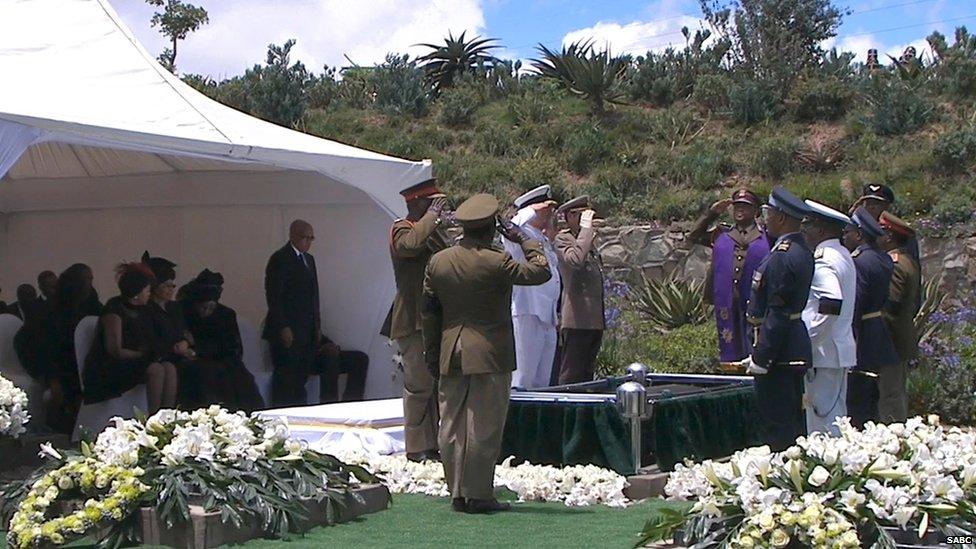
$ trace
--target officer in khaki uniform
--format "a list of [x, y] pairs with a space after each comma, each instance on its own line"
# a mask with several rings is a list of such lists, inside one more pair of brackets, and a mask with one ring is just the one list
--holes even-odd
[[464, 235], [458, 244], [434, 255], [427, 265], [424, 287], [424, 337], [428, 367], [439, 376], [440, 431], [439, 441], [447, 484], [453, 497], [452, 508], [458, 512], [483, 513], [510, 509], [510, 505], [497, 502], [493, 494], [494, 467], [498, 459], [507, 412], [512, 372], [516, 367], [511, 305], [513, 285], [536, 285], [544, 283], [552, 276], [540, 243], [527, 240], [517, 227], [507, 224], [503, 234], [511, 241], [519, 243], [526, 259], [522, 263], [492, 245], [498, 208], [498, 200], [487, 194], [478, 194], [461, 203], [456, 212], [456, 219], [464, 228]]
[[391, 315], [388, 337], [395, 340], [403, 356], [404, 376], [404, 390], [403, 394], [405, 443], [408, 460], [418, 461], [439, 459], [437, 442], [438, 412], [436, 380], [432, 377], [425, 364], [422, 331], [423, 283], [424, 271], [430, 257], [436, 252], [446, 247], [446, 238], [440, 226], [446, 202], [445, 196], [438, 188], [433, 178], [408, 188], [401, 192], [407, 202], [408, 214], [406, 218], [395, 221], [391, 229], [390, 246], [397, 292]]
[[920, 300], [920, 267], [908, 247], [916, 235], [909, 224], [889, 212], [883, 212], [879, 221], [886, 234], [879, 239], [879, 247], [888, 253], [894, 265], [887, 302], [883, 314], [889, 328], [899, 360], [895, 365], [880, 370], [878, 383], [879, 391], [878, 413], [883, 423], [904, 422], [908, 414], [906, 382], [908, 363], [916, 357], [918, 349], [918, 335], [915, 330], [914, 319], [918, 311], [917, 304]]
[[601, 258], [594, 245], [596, 230], [602, 220], [596, 218], [588, 197], [584, 195], [569, 201], [556, 210], [565, 215], [568, 228], [557, 234], [554, 241], [562, 283], [560, 330], [562, 350], [560, 360], [558, 383], [566, 384], [591, 381], [594, 375], [596, 360], [600, 350], [605, 325], [604, 310], [604, 276]]

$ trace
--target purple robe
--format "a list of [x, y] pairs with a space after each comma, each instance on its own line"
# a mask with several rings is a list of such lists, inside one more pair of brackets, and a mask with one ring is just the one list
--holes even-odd
[[755, 227], [744, 233], [740, 232], [735, 229], [719, 229], [713, 243], [713, 251], [710, 275], [711, 279], [712, 301], [714, 305], [721, 361], [728, 362], [741, 360], [749, 355], [750, 347], [746, 318], [747, 304], [750, 294], [753, 273], [770, 251], [770, 244], [765, 231]]

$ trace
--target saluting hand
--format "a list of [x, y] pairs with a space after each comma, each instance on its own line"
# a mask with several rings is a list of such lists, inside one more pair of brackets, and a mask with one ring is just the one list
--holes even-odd
[[526, 240], [526, 236], [519, 227], [510, 221], [506, 221], [498, 217], [497, 230], [502, 236], [513, 243], [520, 244]]
[[732, 199], [724, 199], [716, 202], [711, 205], [709, 209], [711, 213], [716, 215], [720, 215], [726, 211], [730, 207], [732, 203]]
[[437, 216], [440, 217], [446, 209], [447, 205], [447, 197], [438, 197], [434, 198], [429, 208], [429, 210]]
[[580, 220], [579, 224], [581, 228], [592, 228], [595, 214], [595, 211], [591, 209], [586, 209], [581, 213]]

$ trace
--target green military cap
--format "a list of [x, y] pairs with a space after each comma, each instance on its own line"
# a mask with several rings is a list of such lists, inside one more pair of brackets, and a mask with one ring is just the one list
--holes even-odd
[[499, 203], [497, 199], [490, 194], [483, 193], [474, 195], [463, 202], [457, 209], [455, 213], [455, 218], [463, 227], [470, 228], [475, 228], [488, 225], [494, 222], [494, 218], [498, 211], [499, 207]]
[[566, 202], [557, 209], [558, 212], [563, 213], [579, 210], [588, 209], [591, 207], [589, 197], [588, 195], [582, 195]]

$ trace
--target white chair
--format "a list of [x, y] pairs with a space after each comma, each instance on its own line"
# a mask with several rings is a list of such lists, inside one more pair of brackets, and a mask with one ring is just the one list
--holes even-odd
[[11, 314], [0, 314], [0, 374], [26, 393], [28, 400], [28, 411], [31, 417], [30, 422], [36, 425], [43, 425], [46, 421], [46, 413], [45, 396], [46, 388], [43, 382], [38, 381], [29, 375], [20, 362], [14, 347], [14, 337], [23, 325], [22, 320]]
[[[269, 343], [259, 336], [254, 327], [245, 319], [238, 317], [238, 325], [242, 341], [243, 351], [243, 359], [245, 366], [254, 377], [260, 393], [267, 407], [272, 407], [272, 387], [273, 365]], [[310, 375], [306, 384], [307, 404], [316, 405], [320, 403], [320, 375]]]
[[[146, 389], [146, 384], [140, 384], [115, 398], [93, 404], [83, 403], [79, 411], [72, 439], [77, 442], [85, 430], [96, 435], [109, 425], [113, 417], [133, 418], [135, 408], [144, 411], [148, 409]], [[99, 318], [95, 316], [89, 316], [82, 319], [79, 323], [74, 333], [76, 359], [80, 377], [83, 370], [86, 358], [98, 334], [98, 326]], [[84, 393], [83, 376], [81, 386]]]
[[266, 406], [270, 407], [271, 402], [272, 375], [273, 371], [270, 358], [265, 356], [264, 349], [266, 343], [262, 341], [251, 323], [238, 315], [238, 328], [241, 339], [243, 354], [242, 359], [246, 368], [253, 376], [259, 392]]

